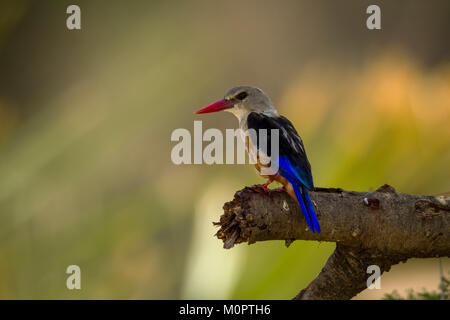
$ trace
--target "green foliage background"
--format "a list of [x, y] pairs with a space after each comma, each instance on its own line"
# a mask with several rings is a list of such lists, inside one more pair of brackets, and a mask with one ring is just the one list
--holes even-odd
[[384, 297], [385, 300], [406, 300], [404, 299], [411, 300], [449, 300], [450, 285], [450, 281], [446, 277], [442, 277], [442, 281], [437, 291], [429, 291], [423, 290], [419, 292], [414, 292], [414, 290], [408, 290], [406, 297], [402, 297], [396, 290], [390, 294], [386, 294]]

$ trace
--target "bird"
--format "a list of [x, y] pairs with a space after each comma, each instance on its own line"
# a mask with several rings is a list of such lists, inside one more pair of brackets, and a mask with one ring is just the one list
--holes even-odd
[[[274, 180], [282, 185], [281, 189], [286, 191], [292, 198], [298, 202], [307, 223], [312, 233], [321, 232], [315, 209], [308, 192], [314, 189], [311, 166], [308, 160], [303, 142], [292, 123], [285, 117], [279, 114], [269, 97], [259, 88], [252, 86], [237, 86], [228, 90], [223, 99], [198, 110], [194, 114], [202, 114], [223, 111], [231, 112], [239, 119], [239, 128], [246, 134], [251, 128], [257, 132], [261, 129], [266, 129], [268, 133], [273, 129], [279, 129], [278, 141], [279, 151], [276, 166], [277, 170], [269, 174], [261, 174], [261, 168], [268, 166], [257, 159], [255, 166], [259, 174], [269, 180], [260, 186], [266, 190]], [[248, 152], [250, 147], [256, 147], [258, 151], [262, 149], [257, 137], [247, 134], [246, 146]], [[267, 134], [267, 143], [264, 152], [270, 157], [269, 150], [271, 150], [271, 135]]]

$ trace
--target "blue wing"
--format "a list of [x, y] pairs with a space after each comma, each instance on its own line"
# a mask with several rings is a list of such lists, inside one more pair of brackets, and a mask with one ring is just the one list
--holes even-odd
[[[248, 115], [247, 122], [248, 128], [254, 129], [257, 133], [261, 129], [271, 130], [272, 129], [278, 129], [280, 133], [279, 136], [279, 153], [278, 162], [279, 173], [288, 180], [294, 189], [297, 200], [308, 224], [313, 232], [320, 232], [320, 226], [315, 211], [307, 190], [314, 190], [314, 185], [310, 165], [306, 155], [302, 141], [297, 132], [290, 121], [282, 116], [277, 117], [265, 115], [260, 113], [253, 112]], [[268, 141], [267, 144], [267, 150], [262, 150], [270, 157], [271, 143], [269, 134], [267, 134]], [[259, 140], [254, 142], [259, 150]]]

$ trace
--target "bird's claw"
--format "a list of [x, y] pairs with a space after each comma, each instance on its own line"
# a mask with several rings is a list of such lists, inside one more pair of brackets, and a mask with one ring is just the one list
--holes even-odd
[[266, 192], [270, 192], [268, 191], [272, 190], [267, 187], [275, 180], [270, 179], [265, 183], [260, 185], [260, 187], [266, 191]]

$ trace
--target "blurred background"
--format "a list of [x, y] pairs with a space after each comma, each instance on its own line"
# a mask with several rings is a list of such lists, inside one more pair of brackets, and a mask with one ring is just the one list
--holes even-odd
[[[203, 120], [203, 128], [237, 128], [237, 121], [230, 113], [196, 116], [192, 112], [222, 97], [228, 88], [244, 84], [259, 86], [272, 98], [281, 113], [291, 119], [304, 140], [317, 186], [367, 191], [386, 183], [393, 185], [398, 192], [435, 195], [450, 192], [450, 1], [256, 1], [50, 1], [1, 0], [0, 5], [0, 298], [37, 299], [229, 299], [291, 299], [317, 275], [334, 248], [334, 244], [296, 241], [287, 249], [282, 241], [243, 245], [225, 251], [213, 234], [224, 202], [231, 200], [235, 191], [247, 185], [264, 182], [250, 165], [174, 165], [170, 159], [172, 130], [179, 128], [193, 129], [193, 120]], [[410, 260], [382, 276], [382, 290], [365, 290], [356, 299], [378, 298], [395, 289], [437, 289], [439, 278], [439, 260]], [[377, 3], [381, 8], [381, 30], [366, 29], [366, 7]], [[66, 7], [77, 3], [81, 9], [81, 30], [66, 29]], [[66, 289], [66, 267], [73, 264], [81, 267], [81, 290]], [[445, 273], [450, 269], [449, 259], [442, 259]]]

